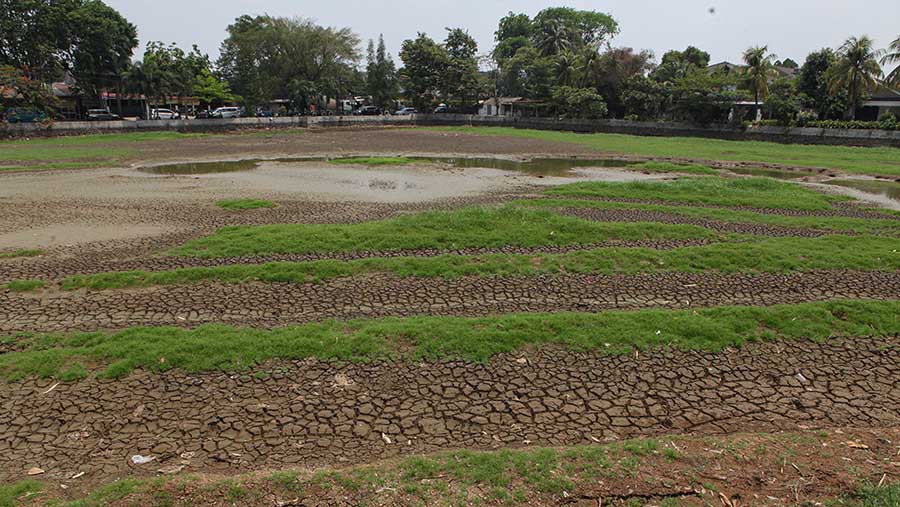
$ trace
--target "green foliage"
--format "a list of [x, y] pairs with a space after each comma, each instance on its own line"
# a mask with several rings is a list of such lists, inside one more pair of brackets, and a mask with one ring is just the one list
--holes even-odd
[[821, 120], [842, 118], [849, 106], [846, 91], [833, 94], [829, 89], [827, 76], [830, 68], [835, 64], [837, 57], [832, 49], [826, 48], [809, 54], [797, 77], [797, 89], [805, 106], [815, 110], [817, 117]]
[[[726, 307], [692, 310], [651, 310], [592, 313], [517, 314], [481, 318], [423, 317], [329, 322], [265, 330], [210, 324], [193, 329], [169, 328], [135, 328], [113, 333], [81, 333], [41, 336], [17, 341], [22, 350], [0, 355], [0, 372], [10, 380], [34, 375], [56, 377], [70, 365], [82, 363], [108, 365], [102, 375], [120, 377], [139, 368], [157, 372], [177, 368], [190, 372], [243, 370], [270, 359], [378, 360], [388, 358], [487, 361], [492, 355], [550, 344], [576, 350], [616, 354], [662, 347], [690, 350], [716, 351], [757, 340], [824, 340], [840, 336], [890, 337], [900, 333], [900, 303], [891, 301], [841, 301], [762, 307]], [[485, 473], [494, 468], [486, 465]]]
[[896, 176], [900, 176], [900, 167], [896, 163], [900, 149], [887, 147], [871, 148], [842, 146], [796, 145], [756, 141], [730, 141], [704, 138], [631, 136], [618, 134], [583, 134], [498, 127], [441, 127], [432, 130], [461, 132], [473, 134], [518, 137], [558, 142], [571, 142], [607, 154], [631, 154], [652, 157], [681, 158], [695, 160], [723, 160], [780, 164], [816, 168], [838, 169], [851, 173]]
[[14, 292], [29, 292], [45, 287], [45, 282], [41, 280], [15, 280], [7, 283], [2, 287]]
[[790, 125], [794, 123], [801, 108], [801, 102], [796, 90], [796, 81], [789, 79], [781, 78], [772, 83], [771, 87], [764, 106], [765, 114], [775, 121], [780, 125]]
[[877, 88], [879, 78], [883, 75], [878, 60], [880, 52], [874, 49], [872, 40], [866, 36], [849, 38], [839, 50], [836, 62], [827, 70], [826, 77], [829, 92], [833, 95], [842, 92], [846, 92], [849, 99], [851, 119], [855, 119], [856, 111], [861, 104], [863, 97]]
[[[888, 67], [888, 66], [900, 63], [900, 36], [898, 36], [888, 47], [880, 61], [881, 65]], [[885, 81], [890, 84], [896, 87], [900, 87], [900, 66], [896, 66], [886, 78]]]
[[607, 112], [607, 106], [602, 96], [592, 89], [588, 88], [576, 88], [568, 86], [561, 86], [553, 89], [553, 101], [559, 113], [563, 116], [569, 118], [578, 118], [595, 119], [604, 117]]
[[696, 164], [675, 163], [655, 161], [648, 161], [631, 165], [628, 167], [646, 171], [657, 172], [671, 172], [692, 174], [705, 175], [715, 175], [719, 172], [707, 166]]
[[271, 208], [276, 207], [274, 203], [268, 200], [250, 199], [232, 199], [228, 200], [221, 200], [216, 203], [218, 207], [228, 210], [241, 210], [265, 208]]
[[390, 107], [398, 91], [397, 71], [391, 57], [387, 52], [383, 38], [380, 34], [376, 51], [374, 42], [370, 39], [367, 54], [366, 81], [368, 91], [372, 98], [373, 104], [382, 108]]
[[671, 86], [673, 109], [676, 118], [704, 126], [712, 124], [721, 124], [728, 122], [728, 116], [736, 100], [741, 98], [741, 94], [732, 90], [735, 81], [734, 77], [722, 74], [711, 74], [704, 69], [699, 69], [690, 72], [683, 77], [676, 79]]
[[209, 69], [203, 69], [199, 74], [194, 77], [192, 85], [192, 92], [202, 103], [206, 103], [213, 107], [221, 106], [222, 104], [235, 102], [237, 98], [231, 91], [229, 84], [215, 76]]
[[596, 222], [558, 215], [547, 211], [508, 207], [500, 209], [470, 208], [452, 211], [435, 211], [385, 220], [344, 225], [338, 224], [290, 224], [223, 227], [211, 236], [193, 240], [174, 250], [174, 254], [207, 257], [222, 257], [292, 253], [356, 251], [380, 251], [426, 249], [453, 249], [479, 247], [525, 246], [589, 244], [611, 240], [708, 238], [716, 235], [700, 227], [658, 224], [612, 223]]
[[750, 91], [753, 96], [757, 106], [761, 100], [765, 100], [769, 93], [769, 89], [768, 85], [769, 81], [776, 73], [773, 63], [774, 55], [768, 53], [768, 47], [766, 46], [748, 48], [743, 54], [743, 59], [746, 65], [742, 76], [744, 83]]
[[692, 46], [689, 46], [683, 51], [670, 50], [663, 55], [660, 65], [655, 69], [651, 76], [656, 81], [662, 83], [672, 83], [679, 79], [683, 79], [693, 72], [700, 70], [706, 70], [710, 60], [710, 55], [706, 52]]
[[659, 118], [667, 101], [668, 91], [665, 86], [649, 78], [642, 76], [634, 76], [623, 81], [621, 100], [625, 117], [630, 117], [644, 121]]
[[138, 46], [137, 29], [116, 11], [101, 1], [84, 0], [79, 7], [69, 12], [68, 16], [73, 32], [74, 49], [67, 47], [63, 49], [63, 54], [70, 54], [72, 59], [71, 66], [78, 87], [93, 96], [97, 96], [101, 89], [114, 87], [118, 84], [121, 73], [127, 68], [134, 50]]
[[434, 96], [441, 95], [445, 85], [444, 79], [449, 63], [450, 57], [445, 48], [420, 31], [416, 39], [406, 40], [402, 43], [400, 57], [404, 64], [401, 74], [401, 78], [406, 94], [420, 110], [426, 110], [431, 107]]
[[344, 97], [355, 78], [354, 67], [360, 56], [358, 51], [359, 37], [348, 28], [324, 28], [304, 19], [244, 15], [236, 19], [227, 29], [228, 35], [222, 45], [218, 66], [223, 76], [248, 107], [268, 104], [269, 100], [286, 97], [291, 97], [293, 109], [303, 110], [313, 103], [324, 105], [324, 97]]

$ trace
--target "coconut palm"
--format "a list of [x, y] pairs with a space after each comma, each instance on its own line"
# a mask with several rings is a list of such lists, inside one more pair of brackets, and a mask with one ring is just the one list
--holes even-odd
[[562, 23], [553, 21], [548, 23], [543, 27], [538, 39], [537, 47], [544, 56], [555, 55], [571, 47], [572, 34], [566, 26]]
[[558, 84], [562, 86], [570, 86], [575, 82], [578, 69], [578, 60], [575, 54], [568, 50], [566, 50], [559, 54], [555, 63], [555, 68], [557, 75]]
[[743, 60], [747, 66], [745, 70], [745, 77], [748, 87], [754, 94], [755, 109], [758, 118], [760, 99], [765, 100], [768, 95], [769, 90], [768, 85], [769, 81], [776, 72], [774, 66], [773, 61], [776, 55], [768, 54], [768, 46], [759, 46], [748, 48], [743, 55]]
[[[880, 63], [884, 66], [888, 66], [896, 63], [900, 65], [900, 36], [889, 45], [886, 53]], [[897, 66], [886, 78], [887, 82], [895, 86], [900, 86], [900, 66]]]
[[875, 90], [878, 85], [879, 80], [883, 74], [878, 60], [884, 52], [873, 48], [873, 40], [866, 36], [849, 38], [838, 51], [838, 61], [827, 71], [827, 77], [829, 92], [834, 95], [846, 90], [850, 103], [850, 119], [855, 119], [856, 112], [864, 95]]

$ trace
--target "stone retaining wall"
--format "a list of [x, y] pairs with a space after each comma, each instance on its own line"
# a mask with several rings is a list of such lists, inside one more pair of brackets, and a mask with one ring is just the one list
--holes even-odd
[[166, 130], [191, 131], [217, 131], [266, 128], [306, 128], [412, 126], [496, 126], [545, 130], [581, 132], [601, 132], [651, 136], [684, 136], [739, 140], [753, 140], [786, 143], [900, 147], [900, 131], [770, 127], [751, 127], [746, 129], [730, 127], [703, 127], [677, 122], [646, 122], [622, 120], [583, 120], [544, 118], [511, 118], [488, 116], [444, 114], [439, 115], [377, 116], [336, 116], [220, 119], [114, 121], [102, 122], [59, 122], [48, 124], [11, 124], [0, 127], [0, 137], [26, 137], [66, 135], [106, 132]]

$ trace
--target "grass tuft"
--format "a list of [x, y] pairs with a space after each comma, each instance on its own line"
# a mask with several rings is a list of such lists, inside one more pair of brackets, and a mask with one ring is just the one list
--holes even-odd
[[14, 292], [29, 292], [45, 287], [45, 282], [41, 280], [17, 280], [6, 283], [3, 287]]
[[42, 255], [44, 253], [43, 250], [35, 249], [21, 249], [16, 251], [8, 252], [0, 252], [0, 259], [6, 259], [24, 257], [33, 257]]
[[26, 497], [34, 495], [38, 493], [43, 489], [39, 482], [31, 480], [26, 480], [15, 483], [4, 485], [0, 484], [0, 507], [16, 507], [22, 504], [22, 499]]
[[637, 163], [627, 166], [630, 168], [634, 168], [652, 172], [668, 172], [692, 174], [703, 175], [717, 175], [718, 171], [707, 166], [698, 164], [676, 163], [661, 161], [648, 161], [646, 162]]
[[273, 202], [267, 200], [251, 199], [231, 199], [227, 200], [221, 200], [216, 203], [218, 207], [228, 210], [242, 210], [266, 208], [272, 208], [276, 206]]

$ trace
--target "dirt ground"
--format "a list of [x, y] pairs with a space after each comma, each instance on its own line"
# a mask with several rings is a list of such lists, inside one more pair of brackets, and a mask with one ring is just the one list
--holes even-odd
[[[122, 477], [154, 477], [166, 465], [207, 477], [248, 477], [263, 499], [245, 505], [414, 505], [403, 493], [346, 492], [342, 498], [309, 490], [297, 501], [250, 476], [287, 468], [327, 470], [462, 448], [487, 450], [588, 445], [634, 437], [662, 438], [684, 449], [686, 461], [653, 463], [635, 475], [592, 483], [548, 504], [585, 506], [627, 505], [801, 505], [794, 500], [826, 501], [849, 490], [862, 479], [900, 480], [900, 468], [888, 458], [900, 441], [900, 359], [898, 339], [847, 338], [825, 343], [763, 343], [715, 354], [662, 350], [622, 357], [548, 349], [495, 357], [488, 365], [457, 362], [350, 364], [313, 360], [269, 363], [258, 368], [263, 375], [138, 372], [119, 381], [91, 377], [71, 382], [32, 378], [0, 385], [0, 483], [26, 479], [29, 468], [41, 468], [40, 480], [54, 485], [50, 496], [65, 498]], [[786, 304], [839, 299], [900, 300], [900, 272], [821, 271], [804, 273], [679, 273], [625, 276], [577, 275], [412, 280], [383, 274], [302, 284], [209, 282], [117, 291], [62, 291], [57, 283], [74, 274], [306, 260], [486, 253], [553, 253], [610, 245], [257, 256], [232, 260], [165, 256], [166, 250], [225, 226], [279, 223], [354, 223], [425, 211], [537, 198], [546, 186], [582, 180], [619, 181], [673, 177], [615, 168], [581, 168], [567, 176], [540, 176], [496, 169], [463, 169], [432, 161], [393, 167], [336, 166], [323, 161], [266, 161], [249, 171], [177, 176], [150, 174], [138, 168], [166, 163], [338, 155], [495, 156], [510, 158], [598, 156], [595, 152], [569, 144], [424, 131], [391, 129], [216, 136], [141, 144], [125, 167], [0, 174], [0, 252], [39, 248], [40, 256], [0, 258], [0, 283], [35, 278], [49, 282], [44, 290], [21, 293], [0, 289], [0, 334], [110, 330], [139, 326], [193, 326], [214, 322], [263, 327], [334, 319], [421, 315], [477, 316], [510, 313]], [[695, 219], [667, 213], [576, 208], [557, 211], [593, 221], [692, 224], [720, 232], [772, 237], [819, 237], [836, 231]], [[797, 435], [795, 467], [763, 455], [742, 462], [729, 453], [710, 454], [710, 437], [729, 443], [752, 431], [752, 445], [784, 446], [801, 431], [828, 431], [815, 445]], [[762, 213], [896, 219], [893, 215], [841, 206], [825, 211], [752, 210]], [[237, 212], [219, 209], [217, 199], [268, 198], [278, 207]], [[234, 505], [202, 488], [182, 494], [186, 504]], [[663, 249], [704, 244], [704, 239], [615, 244]], [[155, 456], [152, 467], [134, 466], [133, 455]], [[866, 442], [866, 451], [845, 445], [850, 440]], [[852, 475], [843, 468], [847, 458], [857, 467]], [[536, 496], [521, 505], [548, 505]], [[716, 484], [731, 504], [705, 485]], [[16, 350], [0, 344], [0, 355]], [[670, 496], [683, 503], [662, 504]]]

